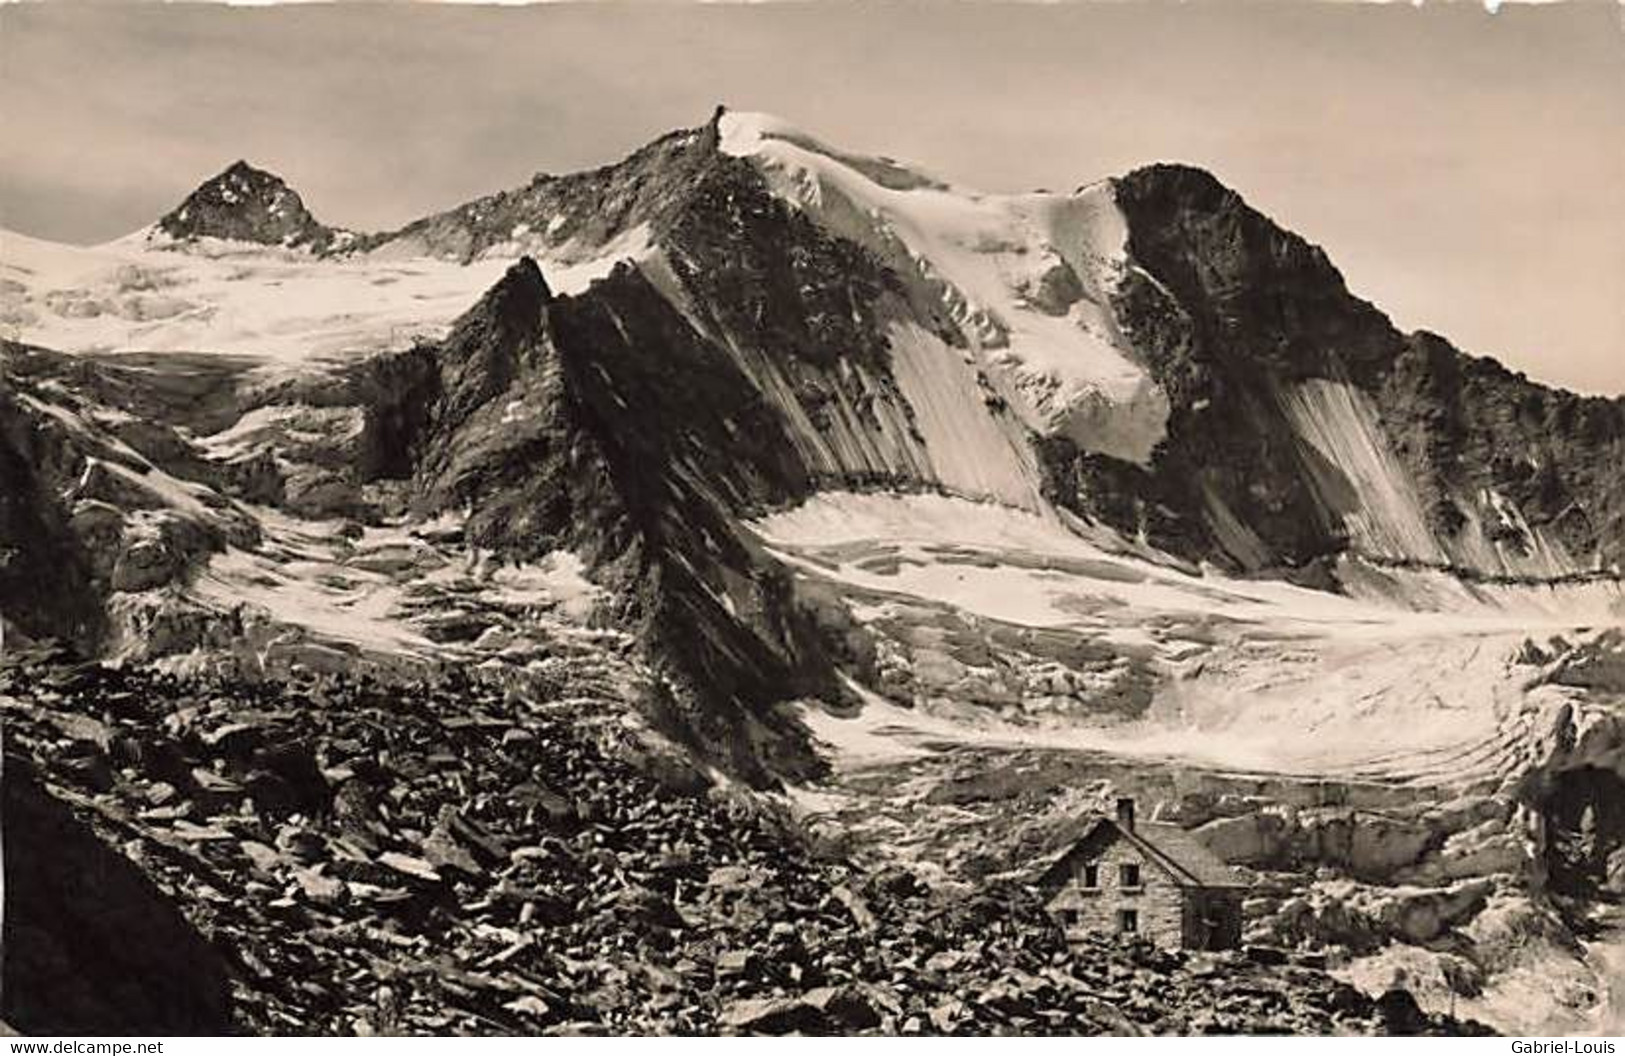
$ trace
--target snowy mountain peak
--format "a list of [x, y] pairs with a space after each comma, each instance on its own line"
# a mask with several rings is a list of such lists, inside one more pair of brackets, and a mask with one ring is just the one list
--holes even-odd
[[279, 176], [240, 159], [195, 189], [178, 207], [160, 219], [155, 230], [175, 240], [189, 242], [205, 238], [323, 251], [338, 246], [351, 236], [318, 222], [305, 206], [299, 195]]
[[740, 157], [773, 156], [781, 153], [774, 145], [784, 144], [810, 154], [818, 155], [855, 171], [865, 178], [883, 187], [899, 191], [925, 187], [946, 190], [949, 184], [907, 167], [888, 157], [859, 155], [841, 150], [777, 116], [760, 112], [731, 111], [720, 107], [714, 122], [718, 129], [720, 149], [725, 153]]
[[1128, 230], [1110, 182], [1093, 183], [1072, 194], [987, 194], [955, 186], [887, 158], [844, 153], [772, 115], [728, 111], [719, 118], [720, 150], [755, 164], [775, 194], [828, 231], [862, 246], [902, 279], [916, 303], [929, 304], [956, 327], [955, 343], [966, 346], [1002, 399], [1039, 435], [1065, 437], [1084, 448], [1143, 465], [1165, 433], [1168, 401], [1123, 333], [1112, 300], [1128, 267]]

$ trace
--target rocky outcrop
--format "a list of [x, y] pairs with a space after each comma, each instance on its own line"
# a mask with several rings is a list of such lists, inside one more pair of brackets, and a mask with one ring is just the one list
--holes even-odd
[[1536, 645], [1530, 648], [1546, 660], [1534, 681], [1536, 697], [1545, 703], [1506, 783], [1505, 794], [1520, 804], [1541, 883], [1554, 893], [1571, 898], [1616, 897], [1625, 890], [1625, 718], [1616, 703], [1625, 684], [1625, 634], [1611, 629], [1577, 643], [1555, 642], [1555, 655], [1542, 654]]
[[1354, 876], [1385, 880], [1418, 863], [1445, 838], [1446, 832], [1420, 818], [1397, 817], [1389, 814], [1341, 809], [1295, 811], [1289, 808], [1267, 808], [1256, 812], [1212, 821], [1196, 829], [1197, 837], [1223, 859], [1238, 864], [1298, 868], [1320, 865], [1334, 866]]
[[[1421, 332], [1408, 336], [1400, 355], [1388, 366], [1373, 397], [1395, 449], [1417, 486], [1435, 530], [1450, 538], [1476, 534], [1522, 555], [1535, 556], [1542, 547], [1560, 547], [1581, 566], [1618, 567], [1625, 556], [1625, 488], [1616, 467], [1625, 463], [1625, 399], [1585, 397], [1536, 383], [1490, 359], [1467, 356], [1437, 335]], [[1483, 496], [1494, 496], [1491, 516], [1486, 516]]]
[[639, 271], [623, 267], [580, 298], [552, 298], [536, 265], [525, 259], [438, 345], [380, 365], [376, 378], [393, 401], [370, 410], [361, 443], [366, 452], [411, 452], [410, 458], [375, 456], [369, 464], [378, 475], [408, 475], [419, 511], [469, 508], [468, 541], [523, 558], [566, 547], [583, 555], [620, 599], [619, 618], [639, 634], [682, 690], [672, 730], [704, 752], [716, 752], [737, 771], [763, 779], [762, 758], [773, 757], [793, 770], [809, 762], [793, 739], [765, 724], [771, 702], [799, 686], [813, 690], [832, 674], [815, 660], [819, 642], [789, 604], [785, 583], [736, 526], [734, 516], [749, 506], [801, 494], [809, 483], [778, 423], [726, 353], [701, 337]]
[[1427, 945], [1454, 930], [1466, 927], [1488, 904], [1497, 887], [1495, 881], [1481, 878], [1446, 887], [1366, 887], [1345, 881], [1318, 884], [1278, 903], [1255, 907], [1249, 938], [1253, 941], [1314, 948], [1334, 948], [1366, 955], [1391, 944]]

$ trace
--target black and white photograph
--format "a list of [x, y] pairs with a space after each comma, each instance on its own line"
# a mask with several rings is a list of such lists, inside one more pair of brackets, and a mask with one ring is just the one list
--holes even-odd
[[9, 1053], [187, 1056], [296, 1036], [397, 1051], [406, 1039], [781, 1036], [1176, 1038], [1483, 1038], [1484, 1052], [1610, 1053], [1625, 1028], [1625, 10], [1619, 3], [1064, 0], [190, 3], [0, 2], [0, 1041]]

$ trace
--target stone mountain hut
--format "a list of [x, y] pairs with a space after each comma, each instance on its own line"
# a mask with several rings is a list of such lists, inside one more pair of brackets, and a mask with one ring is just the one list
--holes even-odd
[[1250, 881], [1218, 858], [1181, 826], [1159, 822], [1136, 823], [1134, 799], [1122, 798], [1117, 801], [1116, 817], [1099, 817], [1074, 844], [1058, 853], [1041, 872], [1037, 882], [1048, 908], [1070, 939], [1089, 933], [1137, 935], [1165, 947], [1205, 950], [1230, 949], [1240, 945], [1243, 895]]

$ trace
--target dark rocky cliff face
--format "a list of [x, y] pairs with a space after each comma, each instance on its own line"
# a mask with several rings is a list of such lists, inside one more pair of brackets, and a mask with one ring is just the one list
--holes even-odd
[[[1546, 529], [1578, 555], [1594, 552], [1605, 567], [1625, 562], [1625, 398], [1584, 397], [1536, 383], [1490, 359], [1468, 357], [1438, 335], [1422, 332], [1408, 336], [1398, 355], [1387, 365], [1374, 389], [1386, 430], [1426, 496], [1438, 530], [1457, 532], [1464, 518], [1456, 497], [1493, 488], [1517, 505], [1532, 525]], [[1512, 545], [1527, 545], [1520, 532], [1510, 533]]]
[[239, 160], [215, 177], [202, 184], [175, 209], [159, 220], [158, 228], [175, 239], [188, 240], [205, 237], [319, 251], [332, 248], [341, 233], [320, 223], [310, 214], [299, 195], [278, 176]]

